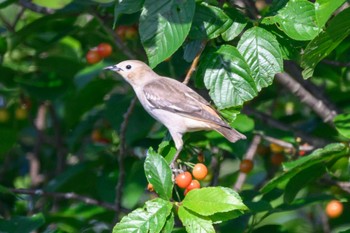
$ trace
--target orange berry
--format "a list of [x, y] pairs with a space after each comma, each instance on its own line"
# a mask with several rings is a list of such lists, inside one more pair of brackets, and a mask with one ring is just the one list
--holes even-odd
[[244, 173], [248, 173], [252, 170], [254, 166], [253, 161], [248, 159], [245, 159], [241, 161], [240, 166], [240, 171]]
[[337, 200], [333, 200], [329, 202], [326, 207], [326, 213], [329, 218], [336, 218], [340, 216], [342, 214], [343, 210], [343, 204]]
[[271, 157], [271, 161], [272, 163], [273, 164], [277, 166], [281, 165], [281, 164], [284, 160], [284, 156], [282, 154], [278, 153], [277, 154], [273, 154]]
[[175, 183], [176, 183], [178, 187], [183, 188], [185, 188], [190, 185], [191, 181], [192, 181], [192, 177], [191, 172], [190, 174], [187, 170], [186, 172], [181, 173], [177, 175], [175, 179]]
[[154, 188], [152, 184], [150, 183], [148, 183], [147, 188], [150, 192], [153, 192], [154, 190]]
[[98, 142], [103, 138], [101, 132], [98, 130], [96, 129], [92, 131], [91, 136], [92, 141], [97, 142]]
[[192, 180], [191, 182], [187, 187], [184, 193], [185, 195], [190, 191], [194, 189], [198, 189], [200, 188], [200, 184], [198, 180]]
[[112, 46], [110, 44], [106, 43], [100, 43], [97, 48], [97, 51], [98, 55], [102, 58], [110, 56], [112, 52]]
[[207, 168], [204, 164], [200, 163], [197, 163], [194, 167], [192, 171], [193, 176], [198, 180], [202, 180], [206, 177], [208, 173], [208, 169]]
[[97, 51], [95, 50], [89, 50], [87, 54], [86, 55], [86, 59], [89, 64], [94, 64], [100, 61], [101, 59], [101, 58]]

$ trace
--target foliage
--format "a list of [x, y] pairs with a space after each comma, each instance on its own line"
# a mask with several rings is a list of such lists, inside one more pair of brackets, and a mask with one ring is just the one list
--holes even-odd
[[[345, 0], [204, 1], [184, 0], [82, 0], [24, 1], [2, 0], [0, 6], [0, 232], [205, 232], [321, 232], [331, 228], [333, 232], [348, 231], [350, 169], [349, 165], [350, 111], [349, 99], [350, 85], [350, 2]], [[169, 165], [176, 151], [175, 146], [165, 128], [150, 117], [134, 99], [134, 94], [127, 82], [102, 68], [127, 59], [145, 60], [159, 74], [183, 81], [185, 76], [191, 77], [189, 85], [209, 100], [235, 129], [246, 135], [247, 139], [232, 144], [216, 132], [194, 132], [184, 136], [185, 145], [177, 167], [172, 169]], [[195, 163], [204, 163], [210, 172], [200, 182], [202, 188], [185, 192], [174, 184], [174, 176], [184, 170], [191, 171]], [[344, 207], [338, 218], [327, 219], [325, 209], [328, 201], [338, 199]], [[245, 160], [253, 161], [252, 171], [240, 172], [239, 164]], [[153, 192], [146, 191], [147, 183], [152, 185]], [[101, 54], [101, 45], [108, 49]]]

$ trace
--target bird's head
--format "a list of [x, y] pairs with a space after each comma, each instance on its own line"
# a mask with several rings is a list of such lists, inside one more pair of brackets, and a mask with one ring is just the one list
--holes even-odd
[[104, 68], [104, 70], [110, 70], [115, 72], [122, 76], [124, 79], [132, 85], [136, 85], [135, 84], [139, 85], [153, 78], [155, 74], [149, 66], [142, 62], [137, 60], [126, 60], [115, 65], [109, 66]]

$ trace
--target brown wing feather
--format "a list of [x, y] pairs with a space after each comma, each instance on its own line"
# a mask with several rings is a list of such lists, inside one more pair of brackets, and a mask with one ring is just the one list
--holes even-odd
[[217, 112], [210, 105], [204, 98], [190, 88], [184, 84], [172, 79], [162, 77], [151, 82], [145, 85], [143, 89], [145, 95], [152, 108], [157, 109], [161, 109], [166, 110], [171, 112], [175, 112], [183, 116], [194, 119], [204, 121], [224, 127], [231, 128], [226, 122], [224, 122]]

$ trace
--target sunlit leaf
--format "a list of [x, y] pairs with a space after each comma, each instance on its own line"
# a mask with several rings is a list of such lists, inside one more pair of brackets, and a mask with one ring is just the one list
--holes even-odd
[[141, 41], [146, 51], [150, 66], [153, 68], [173, 54], [183, 43], [190, 30], [195, 8], [194, 0], [168, 0], [164, 1], [152, 0], [145, 0], [144, 6], [140, 18], [140, 33]]
[[211, 48], [206, 51], [201, 57], [200, 65], [199, 65], [197, 73], [197, 79], [203, 79], [205, 85], [209, 92], [210, 96], [218, 108], [221, 109], [238, 106], [251, 99], [257, 95], [257, 88], [248, 65], [242, 56], [235, 47], [228, 45], [223, 45], [217, 49]]
[[253, 27], [245, 32], [242, 36], [238, 44], [238, 49], [245, 59], [248, 64], [250, 68], [258, 90], [259, 91], [264, 87], [271, 85], [275, 74], [283, 71], [283, 63], [282, 54], [280, 49], [279, 44], [273, 34], [262, 28], [257, 27]]

